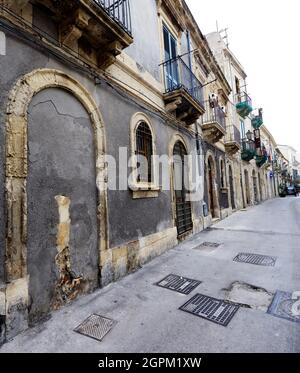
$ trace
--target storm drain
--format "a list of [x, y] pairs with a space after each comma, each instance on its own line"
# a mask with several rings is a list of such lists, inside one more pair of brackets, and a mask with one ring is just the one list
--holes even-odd
[[185, 304], [181, 307], [179, 309], [186, 312], [200, 317], [210, 321], [226, 327], [230, 322], [238, 310], [240, 306], [237, 304], [220, 300], [200, 294], [197, 294]]
[[300, 322], [300, 311], [299, 298], [293, 297], [292, 293], [277, 291], [270, 306], [267, 313], [277, 317], [295, 322]]
[[102, 341], [104, 337], [108, 334], [116, 323], [115, 321], [95, 314], [93, 314], [74, 330], [76, 332], [85, 336], [95, 339], [99, 341]]
[[201, 281], [194, 280], [183, 277], [177, 276], [179, 275], [170, 274], [162, 280], [155, 284], [156, 285], [160, 287], [164, 288], [181, 293], [187, 295], [191, 293], [195, 288], [201, 284]]
[[277, 258], [275, 257], [268, 256], [256, 254], [246, 253], [239, 253], [234, 259], [235, 262], [244, 263], [262, 266], [267, 266], [272, 267], [270, 266], [275, 266]]

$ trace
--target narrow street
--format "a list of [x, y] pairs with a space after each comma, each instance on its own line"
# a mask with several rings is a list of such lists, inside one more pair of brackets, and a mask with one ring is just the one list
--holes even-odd
[[[92, 294], [81, 298], [69, 306], [52, 314], [52, 318], [47, 322], [27, 331], [2, 347], [0, 352], [92, 352], [96, 353], [135, 352], [141, 353], [152, 352], [186, 353], [227, 352], [300, 352], [300, 323], [276, 317], [266, 312], [275, 292], [279, 290], [292, 293], [300, 290], [300, 198], [290, 197], [271, 200], [252, 208], [237, 212], [227, 219], [216, 224], [210, 229], [199, 234], [146, 265], [141, 269], [118, 282]], [[197, 293], [223, 300], [227, 299], [253, 307], [240, 307], [227, 327], [220, 325], [182, 311], [178, 309]], [[100, 342], [74, 332], [75, 328], [92, 314], [97, 314], [113, 319], [116, 323], [110, 333]], [[185, 295], [153, 285], [170, 274], [175, 274], [203, 282], [188, 295]], [[262, 266], [232, 261], [240, 253], [261, 254], [278, 258], [274, 266]], [[220, 247], [198, 247], [204, 242], [220, 243]]]

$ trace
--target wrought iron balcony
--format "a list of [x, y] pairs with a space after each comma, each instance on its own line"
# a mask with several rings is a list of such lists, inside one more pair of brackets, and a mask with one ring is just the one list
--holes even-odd
[[219, 105], [216, 101], [206, 101], [205, 104], [205, 112], [202, 118], [202, 124], [203, 136], [206, 141], [213, 143], [219, 142], [226, 132], [226, 115], [223, 109]]
[[95, 3], [99, 6], [104, 9], [106, 13], [130, 35], [132, 35], [131, 13], [130, 6], [130, 1], [128, 0], [94, 0]]
[[242, 139], [241, 146], [242, 144], [242, 149], [241, 154], [242, 160], [249, 162], [250, 161], [255, 158], [256, 152], [255, 142], [252, 140], [246, 139]]
[[237, 101], [236, 108], [238, 113], [241, 117], [246, 118], [253, 110], [252, 105], [252, 101], [248, 94], [245, 92], [242, 93], [237, 95]]
[[259, 109], [259, 111], [257, 115], [252, 115], [251, 118], [251, 123], [253, 128], [255, 129], [259, 129], [263, 124], [263, 114], [262, 109]]
[[188, 125], [192, 124], [204, 113], [203, 96], [203, 88], [201, 83], [179, 55], [177, 58], [166, 61], [162, 64], [163, 70], [163, 74], [165, 85], [165, 90], [164, 99], [167, 111], [174, 113], [178, 119], [183, 121]]
[[238, 152], [241, 148], [241, 136], [240, 131], [235, 125], [231, 125], [227, 130], [226, 136], [225, 139], [225, 146], [226, 152], [230, 154], [231, 155], [233, 155]]
[[[17, 26], [24, 31], [29, 33], [36, 38], [37, 43], [47, 47], [48, 49], [54, 48], [56, 52], [59, 47], [65, 58], [66, 52], [69, 57], [79, 59], [95, 68], [99, 67], [103, 70], [115, 62], [117, 56], [127, 47], [133, 42], [131, 31], [131, 23], [130, 0], [70, 0], [66, 1], [48, 0], [23, 0], [19, 2], [11, 0], [7, 0], [0, 6], [1, 12], [1, 17]], [[26, 12], [21, 11], [26, 5]], [[33, 14], [32, 18], [28, 17], [27, 14]], [[47, 22], [39, 21], [47, 18]]]
[[257, 149], [256, 152], [256, 163], [258, 167], [261, 167], [265, 165], [268, 166], [270, 164], [269, 161], [269, 157], [266, 149], [264, 145], [262, 145], [261, 149]]

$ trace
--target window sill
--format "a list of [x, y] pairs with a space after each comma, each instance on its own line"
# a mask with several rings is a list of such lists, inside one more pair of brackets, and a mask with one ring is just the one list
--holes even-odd
[[145, 183], [141, 183], [139, 184], [129, 185], [130, 190], [133, 192], [133, 199], [153, 198], [158, 198], [160, 190], [160, 188], [159, 187], [152, 184]]

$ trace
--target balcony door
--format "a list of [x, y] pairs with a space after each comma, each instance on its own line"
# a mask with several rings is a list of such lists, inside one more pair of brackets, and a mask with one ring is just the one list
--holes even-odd
[[163, 26], [164, 48], [164, 56], [166, 64], [165, 65], [165, 72], [166, 86], [168, 91], [171, 91], [177, 88], [179, 84], [178, 61], [176, 60], [177, 54], [177, 42], [175, 37], [171, 33], [166, 26]]

